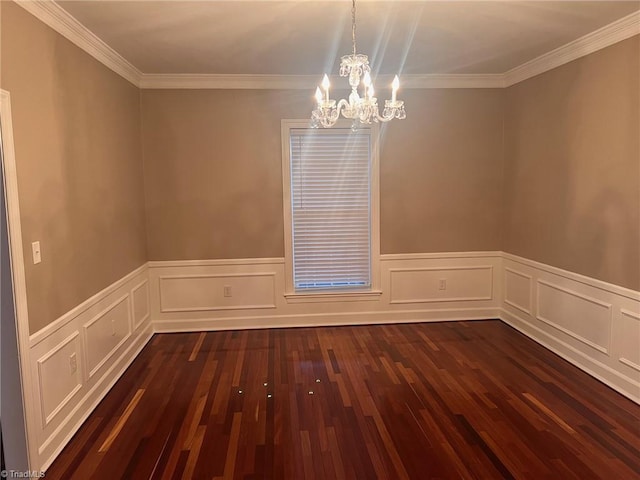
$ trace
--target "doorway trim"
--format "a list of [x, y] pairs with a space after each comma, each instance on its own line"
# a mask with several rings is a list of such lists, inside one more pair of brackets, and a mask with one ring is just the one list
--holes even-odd
[[27, 456], [30, 470], [38, 470], [40, 465], [36, 438], [34, 436], [36, 431], [37, 412], [33, 400], [33, 380], [31, 374], [29, 352], [30, 352], [29, 337], [28, 309], [19, 201], [11, 109], [10, 92], [0, 89], [0, 142], [2, 142], [3, 160], [3, 166], [9, 247], [15, 306], [18, 359], [22, 388], [22, 401], [24, 410], [25, 432], [27, 443]]

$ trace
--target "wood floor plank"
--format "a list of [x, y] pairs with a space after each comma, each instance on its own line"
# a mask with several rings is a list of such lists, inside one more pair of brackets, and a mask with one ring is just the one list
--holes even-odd
[[640, 407], [499, 321], [468, 322], [160, 334], [149, 343], [49, 469], [46, 478], [67, 480], [136, 479], [291, 479], [510, 479], [640, 479]]
[[206, 332], [201, 332], [199, 336], [197, 341], [188, 360], [189, 361], [191, 362], [195, 360], [197, 355], [199, 352], [203, 342], [206, 336]]
[[107, 451], [122, 429], [124, 425], [130, 416], [133, 412], [145, 391], [144, 389], [138, 389], [131, 401], [128, 405], [123, 414], [118, 421], [104, 442], [98, 450], [98, 452], [102, 453]]

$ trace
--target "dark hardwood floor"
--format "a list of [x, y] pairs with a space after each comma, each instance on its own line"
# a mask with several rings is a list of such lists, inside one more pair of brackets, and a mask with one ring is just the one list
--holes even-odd
[[499, 321], [240, 331], [156, 335], [45, 474], [47, 479], [340, 479], [501, 479], [640, 479], [640, 407]]

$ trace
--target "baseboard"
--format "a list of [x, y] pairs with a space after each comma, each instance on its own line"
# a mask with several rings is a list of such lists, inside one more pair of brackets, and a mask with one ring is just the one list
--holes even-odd
[[214, 331], [248, 329], [344, 326], [398, 323], [413, 323], [495, 319], [500, 318], [500, 310], [496, 308], [470, 308], [466, 309], [420, 309], [405, 311], [367, 311], [350, 313], [285, 315], [277, 316], [251, 316], [235, 317], [201, 318], [197, 319], [189, 318], [166, 320], [159, 320], [154, 322], [154, 331], [158, 333], [169, 333], [203, 331]]
[[32, 411], [36, 412], [36, 431], [30, 432], [30, 437], [37, 440], [37, 464], [31, 467], [42, 471], [48, 467], [150, 339], [153, 333], [153, 327], [150, 319], [148, 273], [147, 266], [143, 265], [75, 308], [32, 336], [29, 354], [31, 374], [34, 380], [31, 392], [25, 392], [25, 400], [31, 402]]

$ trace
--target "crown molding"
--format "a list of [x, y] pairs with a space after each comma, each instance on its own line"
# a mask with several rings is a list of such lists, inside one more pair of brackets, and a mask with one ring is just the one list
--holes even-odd
[[[318, 84], [319, 76], [299, 75], [250, 75], [188, 74], [144, 74], [52, 0], [13, 0], [20, 6], [112, 70], [133, 84], [143, 89], [312, 89]], [[595, 31], [501, 74], [436, 74], [402, 75], [402, 89], [457, 88], [505, 88], [528, 79], [636, 35], [640, 34], [640, 11], [636, 11]], [[380, 86], [391, 82], [392, 76], [380, 75], [375, 79]]]
[[[402, 75], [401, 80], [403, 89], [428, 89], [451, 88], [457, 89], [474, 88], [504, 88], [504, 83], [503, 74], [415, 74], [411, 75]], [[389, 85], [393, 81], [393, 76], [387, 76]]]
[[640, 34], [640, 10], [624, 17], [588, 34], [510, 70], [504, 73], [504, 86], [508, 87], [585, 56], [636, 35]]
[[145, 89], [310, 89], [315, 88], [318, 82], [318, 77], [305, 75], [265, 75], [243, 74], [142, 74], [140, 81], [140, 88]]
[[139, 70], [83, 25], [53, 0], [13, 0], [21, 7], [70, 41], [110, 69], [134, 85], [139, 87], [139, 80], [142, 74]]
[[[142, 74], [139, 85], [142, 89], [296, 89], [313, 90], [318, 84], [321, 76], [315, 75], [242, 75], [195, 74]], [[502, 74], [453, 74], [449, 75], [435, 74], [425, 75], [402, 75], [402, 89], [451, 88], [502, 88], [504, 83]], [[388, 75], [380, 75], [374, 78], [377, 85], [391, 84], [394, 76]], [[340, 77], [332, 76], [331, 80], [332, 84], [339, 85]]]

